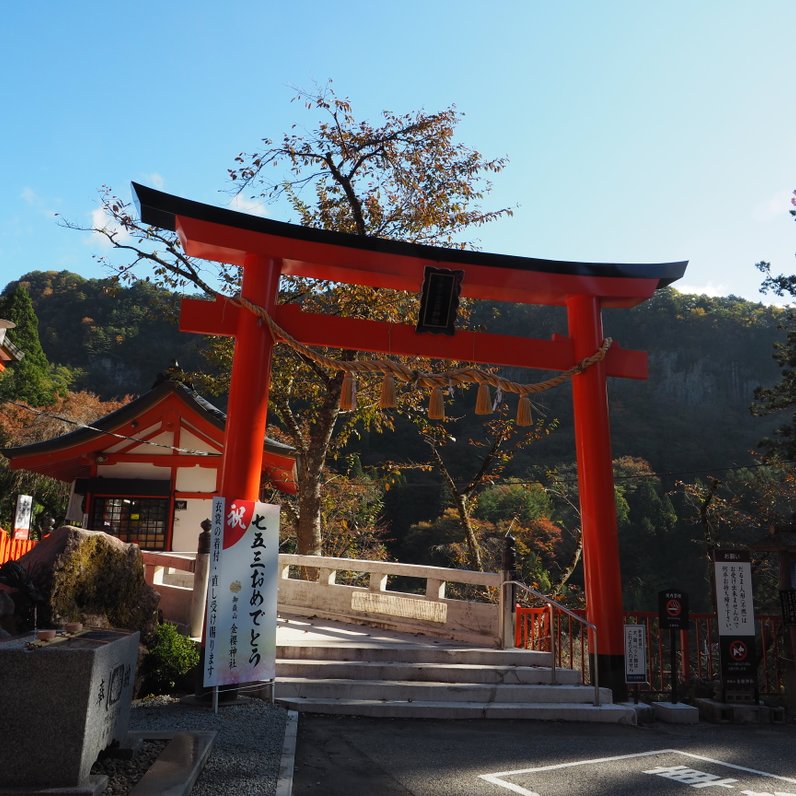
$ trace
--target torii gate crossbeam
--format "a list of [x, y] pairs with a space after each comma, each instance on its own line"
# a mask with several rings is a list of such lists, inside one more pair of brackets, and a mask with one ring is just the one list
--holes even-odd
[[[177, 232], [187, 255], [243, 267], [241, 296], [264, 308], [282, 328], [303, 344], [564, 371], [595, 352], [603, 341], [602, 307], [632, 307], [683, 275], [687, 263], [615, 264], [552, 261], [443, 248], [349, 235], [287, 224], [198, 203], [132, 184], [143, 222]], [[623, 617], [606, 377], [647, 378], [647, 354], [613, 346], [604, 360], [573, 377], [573, 401], [588, 620], [598, 627], [597, 659], [601, 684], [611, 687], [616, 698], [625, 695]], [[462, 271], [461, 295], [479, 299], [565, 306], [569, 334], [545, 340], [458, 331], [453, 337], [420, 335], [411, 326], [316, 315], [276, 303], [280, 276], [287, 274], [419, 293], [427, 266]], [[230, 390], [221, 490], [226, 498], [258, 498], [263, 438], [266, 429], [272, 341], [269, 329], [252, 313], [222, 297], [213, 302], [184, 299], [180, 325], [184, 331], [232, 336], [236, 339]]]

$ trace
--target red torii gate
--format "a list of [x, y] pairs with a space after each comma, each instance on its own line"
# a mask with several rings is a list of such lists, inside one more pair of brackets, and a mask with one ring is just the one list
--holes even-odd
[[[595, 352], [603, 342], [602, 307], [632, 307], [683, 275], [687, 262], [656, 264], [603, 264], [554, 261], [427, 246], [307, 228], [227, 210], [174, 196], [132, 183], [142, 222], [177, 232], [187, 255], [243, 267], [241, 296], [265, 309], [278, 325], [298, 341], [308, 345], [538, 369], [564, 371]], [[597, 657], [600, 680], [618, 695], [625, 693], [623, 615], [606, 377], [647, 378], [647, 353], [611, 346], [604, 359], [572, 378], [587, 616], [599, 628]], [[462, 271], [462, 297], [566, 307], [569, 335], [542, 340], [459, 330], [454, 336], [418, 334], [413, 326], [311, 314], [295, 306], [277, 304], [279, 278], [284, 274], [419, 293], [427, 266]], [[180, 326], [184, 331], [235, 337], [220, 494], [230, 498], [257, 499], [259, 488], [263, 439], [265, 435], [273, 341], [267, 325], [253, 313], [220, 296], [214, 301], [187, 299], [182, 301]]]

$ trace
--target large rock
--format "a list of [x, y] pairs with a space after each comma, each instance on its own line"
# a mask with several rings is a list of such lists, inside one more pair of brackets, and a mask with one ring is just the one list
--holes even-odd
[[137, 545], [127, 544], [108, 534], [65, 525], [50, 534], [19, 560], [46, 599], [38, 608], [38, 627], [80, 621], [89, 626], [139, 630], [145, 638], [153, 632], [157, 622], [158, 594], [145, 582], [142, 555]]

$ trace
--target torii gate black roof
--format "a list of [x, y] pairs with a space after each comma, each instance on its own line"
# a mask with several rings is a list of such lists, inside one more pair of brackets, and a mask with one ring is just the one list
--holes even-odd
[[581, 277], [612, 277], [657, 280], [657, 289], [667, 286], [683, 276], [688, 261], [648, 264], [579, 262], [552, 260], [450, 248], [330, 231], [282, 222], [210, 205], [169, 194], [132, 182], [134, 197], [142, 221], [149, 225], [172, 231], [176, 231], [176, 218], [180, 216], [242, 230], [301, 241], [336, 246], [364, 252], [402, 256], [449, 264], [470, 265]]

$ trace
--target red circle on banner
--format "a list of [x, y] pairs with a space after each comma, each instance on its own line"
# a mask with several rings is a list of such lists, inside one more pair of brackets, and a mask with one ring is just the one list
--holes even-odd
[[246, 534], [252, 519], [254, 511], [254, 501], [242, 500], [238, 499], [227, 503], [223, 534], [223, 549], [227, 549], [235, 545]]
[[673, 598], [666, 601], [666, 612], [668, 616], [672, 617], [676, 617], [681, 615], [682, 611], [682, 605], [680, 599]]
[[731, 660], [736, 661], [744, 661], [748, 655], [748, 648], [745, 642], [738, 640], [733, 640], [729, 646], [729, 652]]

